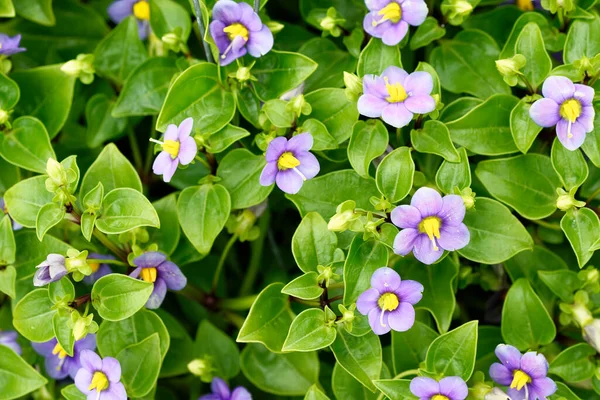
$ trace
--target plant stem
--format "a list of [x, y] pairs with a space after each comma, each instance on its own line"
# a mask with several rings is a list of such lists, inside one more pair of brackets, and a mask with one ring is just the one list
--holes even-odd
[[551, 230], [561, 231], [561, 229], [560, 225], [556, 224], [541, 220], [535, 220], [531, 222], [533, 222], [538, 225]]
[[333, 297], [327, 300], [328, 305], [329, 305], [334, 302], [342, 299], [343, 297], [343, 295], [339, 295], [334, 297]]
[[212, 285], [212, 292], [214, 293], [216, 290], [221, 273], [226, 259], [231, 248], [238, 238], [237, 234], [233, 234], [227, 243], [222, 253], [220, 258], [213, 278]]
[[225, 318], [239, 329], [243, 326], [244, 320], [244, 318], [237, 314], [233, 312], [224, 310], [223, 313]]
[[305, 300], [294, 297], [290, 297], [293, 301], [298, 303], [313, 307], [320, 307], [321, 305], [319, 301], [315, 301]]
[[336, 282], [338, 283], [333, 283], [328, 286], [329, 289], [336, 289], [345, 287], [343, 282]]
[[219, 301], [219, 306], [225, 309], [236, 311], [244, 311], [250, 309], [250, 308], [258, 296], [257, 294], [248, 296], [230, 299], [223, 299]]
[[127, 254], [113, 242], [104, 234], [95, 228], [93, 232], [94, 237], [96, 237], [104, 246], [110, 250], [122, 260], [127, 264]]
[[596, 196], [600, 195], [600, 187], [598, 187], [588, 198], [586, 201], [586, 204], [588, 204], [593, 200], [594, 200]]
[[260, 234], [256, 241], [251, 242], [251, 257], [249, 267], [245, 274], [245, 276], [240, 289], [239, 295], [242, 296], [248, 295], [251, 291], [259, 271], [264, 247], [265, 240], [270, 220], [270, 212], [267, 210], [260, 219], [259, 226]]
[[136, 168], [138, 171], [142, 171], [143, 165], [143, 161], [141, 153], [140, 148], [136, 139], [135, 134], [132, 128], [128, 128], [127, 133], [133, 154], [134, 161]]
[[411, 369], [413, 370], [408, 370], [401, 373], [397, 375], [392, 379], [396, 380], [397, 379], [401, 379], [407, 376], [414, 375], [418, 375], [419, 370], [417, 369]]
[[110, 264], [122, 266], [127, 267], [130, 265], [126, 263], [118, 260], [106, 259], [98, 259], [88, 258], [86, 261], [89, 263], [106, 264]]
[[205, 31], [204, 22], [203, 24], [201, 9], [200, 5], [199, 0], [192, 0], [194, 7], [196, 18], [201, 36], [201, 39], [207, 61], [212, 63], [213, 62], [212, 54], [210, 48], [208, 44], [204, 39]]
[[260, 9], [260, 0], [254, 0], [254, 10], [258, 15], [258, 13]]
[[[154, 144], [151, 142], [149, 142], [147, 147], [145, 165], [144, 164], [143, 175], [144, 177], [148, 177], [150, 173], [150, 170], [152, 165], [152, 161], [154, 148]], [[151, 129], [149, 137], [150, 140], [151, 138], [152, 140], [156, 125], [157, 117], [155, 114], [152, 118], [152, 122]]]
[[199, 162], [203, 165], [210, 171], [212, 170], [211, 166], [209, 165], [207, 161], [200, 157], [201, 156], [196, 155], [195, 158], [195, 160]]

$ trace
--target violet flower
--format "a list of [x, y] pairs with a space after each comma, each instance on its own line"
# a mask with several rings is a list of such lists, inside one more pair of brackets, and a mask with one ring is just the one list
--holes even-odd
[[64, 350], [54, 337], [49, 341], [41, 343], [31, 343], [34, 350], [39, 354], [45, 358], [45, 368], [48, 375], [55, 380], [63, 379], [69, 376], [74, 379], [80, 367], [80, 357], [83, 350], [94, 350], [96, 347], [96, 334], [89, 334], [82, 339], [75, 342], [74, 347], [73, 357], [69, 356]]
[[59, 254], [49, 254], [45, 260], [36, 267], [37, 269], [34, 276], [33, 281], [34, 286], [39, 287], [44, 286], [50, 283], [58, 281], [68, 273], [65, 263], [65, 257]]
[[134, 278], [140, 277], [143, 280], [154, 284], [153, 290], [145, 306], [150, 309], [155, 309], [159, 308], [165, 298], [167, 289], [178, 291], [182, 289], [187, 285], [187, 280], [175, 263], [167, 260], [167, 256], [161, 252], [147, 252], [135, 258], [133, 261], [137, 268], [129, 275]]
[[0, 55], [5, 56], [10, 56], [22, 52], [26, 51], [26, 48], [18, 47], [20, 46], [21, 36], [20, 34], [14, 35], [16, 36], [11, 37], [5, 34], [0, 34]]
[[18, 337], [18, 333], [15, 331], [9, 330], [11, 331], [0, 331], [0, 345], [4, 345], [12, 349], [16, 353], [20, 355], [22, 354], [22, 350], [21, 346], [17, 342]]
[[370, 12], [365, 17], [363, 23], [363, 27], [366, 32], [374, 37], [382, 39], [383, 43], [389, 46], [395, 46], [399, 44], [406, 35], [408, 31], [409, 25], [418, 26], [424, 22], [428, 13], [428, 9], [424, 0], [366, 0], [366, 4]]
[[549, 366], [547, 361], [543, 354], [538, 353], [531, 351], [522, 355], [517, 348], [510, 345], [501, 344], [496, 347], [495, 354], [502, 363], [495, 363], [490, 367], [489, 374], [492, 379], [497, 383], [501, 385], [509, 386], [507, 393], [512, 400], [545, 400], [557, 391], [557, 386], [555, 382], [547, 376]]
[[113, 22], [117, 24], [131, 15], [133, 15], [136, 19], [138, 27], [138, 33], [141, 40], [146, 39], [150, 31], [149, 18], [150, 20], [150, 8], [149, 3], [145, 0], [116, 0], [108, 7], [107, 11], [110, 18]]
[[[13, 232], [19, 230], [23, 228], [20, 224], [13, 220], [8, 213], [8, 211], [4, 200], [3, 197], [0, 197], [0, 211], [1, 211], [6, 215], [8, 215], [12, 223]], [[0, 216], [2, 215], [0, 212]]]
[[100, 358], [94, 351], [88, 350], [83, 350], [80, 356], [80, 362], [81, 366], [74, 379], [76, 387], [90, 400], [127, 400], [127, 394], [124, 385], [120, 382], [121, 376], [121, 367], [119, 361], [112, 357]]
[[402, 229], [397, 235], [394, 241], [394, 253], [404, 256], [412, 251], [415, 257], [423, 263], [429, 265], [437, 261], [442, 255], [444, 250], [451, 251], [461, 249], [469, 243], [470, 233], [463, 221], [466, 210], [462, 197], [458, 195], [448, 195], [443, 197], [434, 189], [423, 187], [416, 191], [411, 200], [411, 205], [399, 205], [391, 213], [392, 222]]
[[357, 104], [359, 113], [370, 118], [381, 118], [387, 123], [398, 129], [409, 124], [415, 114], [426, 114], [435, 110], [437, 101], [430, 95], [433, 89], [433, 80], [430, 74], [423, 71], [419, 71], [409, 74], [404, 70], [395, 66], [390, 66], [383, 71], [381, 76], [367, 75], [363, 76], [363, 93], [360, 97]]
[[[112, 273], [112, 270], [108, 264], [102, 263], [88, 263], [92, 270], [92, 274], [89, 275], [83, 278], [83, 282], [89, 285], [93, 285], [96, 281], [102, 277]], [[111, 255], [106, 255], [95, 253], [90, 253], [88, 256], [89, 259], [100, 259], [113, 260], [116, 258]]]
[[410, 384], [410, 391], [421, 400], [464, 400], [468, 395], [468, 388], [464, 380], [457, 376], [451, 376], [441, 379], [439, 382], [431, 378], [425, 377], [419, 377], [413, 378]]
[[583, 144], [587, 133], [591, 132], [594, 128], [594, 121], [595, 113], [592, 103], [595, 91], [592, 87], [580, 84], [574, 84], [570, 79], [560, 76], [551, 76], [544, 81], [542, 91], [544, 98], [533, 102], [529, 112], [530, 116], [537, 125], [547, 128], [556, 125], [556, 131], [558, 138], [566, 149], [575, 150]]
[[252, 397], [248, 390], [241, 386], [236, 387], [231, 393], [229, 386], [221, 379], [214, 377], [211, 383], [211, 388], [212, 394], [202, 396], [197, 400], [252, 400]]
[[368, 316], [369, 323], [374, 333], [378, 335], [387, 334], [391, 329], [401, 332], [406, 331], [414, 325], [415, 317], [414, 305], [420, 301], [422, 297], [423, 285], [416, 281], [410, 280], [402, 281], [400, 275], [390, 267], [383, 267], [376, 270], [371, 277], [371, 288], [362, 293], [357, 300], [357, 308], [360, 313]]
[[167, 129], [164, 135], [164, 142], [151, 138], [150, 141], [160, 144], [162, 146], [162, 150], [154, 161], [153, 170], [154, 174], [163, 175], [164, 182], [170, 182], [179, 164], [186, 165], [193, 161], [197, 152], [197, 145], [193, 137], [190, 136], [193, 125], [193, 118], [190, 117], [184, 120], [178, 127], [173, 124], [168, 125]]
[[305, 181], [314, 177], [319, 173], [320, 169], [319, 163], [315, 156], [309, 152], [313, 145], [313, 136], [309, 133], [303, 133], [292, 137], [289, 141], [284, 137], [278, 137], [272, 140], [269, 144], [266, 153], [266, 164], [260, 176], [260, 184], [263, 186], [269, 186], [275, 183], [283, 191], [290, 194], [296, 194], [300, 189]]
[[229, 64], [236, 59], [241, 57], [248, 53], [253, 57], [258, 58], [266, 54], [272, 49], [274, 41], [273, 35], [266, 25], [262, 23], [260, 18], [250, 5], [244, 2], [237, 3], [230, 0], [219, 0], [215, 5], [212, 11], [213, 20], [209, 26], [211, 35], [219, 50], [220, 58], [220, 65], [224, 66]]

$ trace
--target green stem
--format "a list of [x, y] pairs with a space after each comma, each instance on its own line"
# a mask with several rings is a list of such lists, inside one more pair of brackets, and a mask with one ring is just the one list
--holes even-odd
[[328, 286], [328, 289], [333, 289], [344, 288], [344, 284], [343, 282], [339, 282], [337, 283], [333, 283]]
[[589, 203], [596, 198], [596, 196], [600, 195], [600, 187], [598, 187], [588, 198], [586, 201], [586, 204], [590, 204]]
[[530, 94], [532, 94], [532, 95], [536, 93], [535, 89], [533, 87], [524, 74], [520, 73], [520, 76]]
[[110, 264], [122, 266], [127, 267], [130, 265], [126, 263], [118, 260], [106, 259], [97, 259], [89, 258], [86, 260], [88, 263], [105, 264]]
[[213, 293], [215, 292], [217, 287], [220, 276], [226, 259], [228, 255], [230, 250], [235, 242], [237, 241], [238, 237], [235, 233], [229, 240], [226, 245], [222, 253], [215, 272], [212, 283], [212, 289]]
[[597, 74], [592, 77], [588, 83], [589, 86], [593, 86], [595, 83], [600, 77], [600, 70]]
[[142, 171], [143, 165], [143, 161], [141, 153], [140, 148], [136, 139], [135, 134], [132, 128], [127, 129], [127, 133], [133, 154], [134, 161], [136, 168], [138, 171]]
[[208, 162], [199, 156], [197, 154], [195, 157], [195, 160], [199, 162], [203, 165], [210, 171], [212, 171], [212, 169]]
[[240, 290], [239, 295], [244, 296], [250, 294], [251, 291], [257, 276], [260, 269], [262, 256], [264, 247], [264, 244], [270, 220], [270, 213], [268, 209], [260, 219], [259, 224], [260, 234], [257, 240], [251, 242], [251, 257], [249, 266], [245, 274]]
[[206, 58], [209, 63], [213, 62], [212, 54], [210, 48], [208, 44], [204, 39], [205, 31], [204, 22], [203, 24], [201, 9], [200, 5], [199, 0], [192, 0], [194, 7], [197, 22], [200, 33], [203, 46]]
[[225, 309], [236, 311], [244, 311], [250, 309], [250, 308], [258, 296], [257, 294], [248, 296], [230, 299], [223, 299], [219, 301], [219, 306]]
[[233, 312], [224, 310], [223, 313], [225, 318], [239, 329], [243, 326], [244, 320], [244, 318], [237, 314]]
[[127, 263], [127, 254], [113, 242], [104, 234], [95, 228], [93, 232], [94, 237], [100, 241], [106, 248], [110, 250], [122, 260]]
[[545, 228], [558, 231], [561, 231], [561, 229], [560, 225], [556, 224], [541, 220], [533, 220], [534, 223]]
[[254, 10], [258, 15], [258, 13], [260, 9], [260, 0], [254, 0]]
[[399, 379], [401, 379], [407, 376], [416, 375], [418, 375], [419, 370], [417, 369], [411, 369], [413, 370], [408, 370], [401, 373], [397, 375], [393, 378], [394, 380]]
[[193, 286], [188, 283], [183, 289], [177, 292], [177, 294], [179, 294], [185, 297], [195, 301], [201, 304], [203, 304], [205, 299], [205, 294], [200, 290]]
[[561, 32], [564, 31], [565, 27], [565, 21], [564, 17], [563, 10], [562, 8], [559, 8], [557, 13], [559, 21], [560, 26], [560, 30]]
[[[154, 147], [154, 143], [150, 142], [149, 141], [146, 154], [146, 158], [143, 172], [143, 176], [145, 177], [149, 176], [153, 158]], [[153, 139], [156, 123], [157, 118], [158, 117], [154, 116], [152, 118], [152, 122], [151, 129], [149, 137]]]
[[314, 307], [321, 307], [321, 305], [319, 301], [313, 301], [300, 299], [295, 297], [291, 297], [291, 299], [295, 302], [309, 306]]

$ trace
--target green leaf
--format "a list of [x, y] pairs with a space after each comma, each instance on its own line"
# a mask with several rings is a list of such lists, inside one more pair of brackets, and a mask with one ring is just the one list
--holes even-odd
[[70, 384], [72, 385], [65, 386], [61, 391], [62, 397], [63, 395], [66, 400], [87, 400], [87, 395], [83, 394], [76, 386], [75, 384]]
[[3, 73], [0, 77], [0, 109], [7, 111], [12, 110], [18, 102], [20, 98], [20, 90], [18, 84]]
[[55, 25], [56, 21], [52, 8], [52, 0], [18, 0], [13, 3], [16, 13], [21, 17], [41, 25], [50, 26]]
[[405, 198], [409, 193], [412, 188], [415, 169], [415, 165], [412, 159], [411, 153], [411, 149], [407, 147], [399, 147], [384, 157], [379, 165], [376, 172], [376, 181], [377, 187], [380, 193], [387, 197], [390, 202], [395, 203]]
[[362, 121], [357, 121], [354, 125], [352, 135], [347, 150], [349, 162], [357, 173], [364, 178], [369, 178], [369, 168], [373, 160], [383, 154], [387, 147], [389, 138], [387, 129], [381, 121], [376, 119], [373, 119], [366, 122]]
[[129, 16], [118, 24], [98, 45], [94, 53], [94, 66], [97, 73], [101, 76], [109, 79], [121, 86], [133, 70], [139, 65], [148, 59], [147, 51], [139, 37], [137, 21], [134, 16]]
[[110, 100], [105, 94], [100, 93], [91, 97], [87, 103], [85, 111], [87, 126], [87, 143], [89, 147], [94, 148], [100, 146], [105, 142], [120, 137], [127, 127], [127, 118], [116, 118], [111, 115], [114, 108], [114, 101]]
[[596, 349], [585, 343], [579, 343], [564, 350], [551, 362], [549, 370], [550, 373], [557, 375], [567, 382], [579, 382], [590, 378], [594, 375], [595, 369], [595, 363], [592, 357], [596, 355]]
[[325, 312], [322, 309], [312, 308], [303, 311], [293, 320], [287, 336], [282, 348], [283, 352], [309, 352], [318, 350], [326, 347], [332, 344], [336, 337], [336, 328], [327, 324]]
[[324, 290], [318, 283], [318, 273], [314, 271], [309, 271], [288, 283], [282, 290], [282, 293], [302, 299], [307, 300], [312, 300], [320, 297]]
[[67, 277], [56, 282], [50, 283], [48, 286], [48, 295], [50, 299], [53, 304], [59, 303], [61, 302], [68, 303], [72, 302], [75, 298], [75, 289], [73, 284]]
[[[308, 116], [312, 119], [316, 119], [325, 125], [330, 135], [334, 137], [338, 144], [345, 142], [351, 135], [353, 125], [358, 119], [358, 111], [356, 102], [350, 102], [346, 96], [344, 89], [324, 88], [309, 93], [305, 96], [305, 100], [312, 106], [312, 113]], [[308, 118], [302, 115], [300, 119], [302, 123]]]
[[263, 343], [270, 351], [277, 352], [281, 352], [288, 331], [293, 319], [293, 314], [290, 308], [288, 296], [280, 292], [283, 288], [283, 283], [272, 283], [261, 292], [252, 306], [244, 323], [240, 330], [236, 340], [242, 343]]
[[15, 165], [28, 170], [40, 173], [45, 173], [46, 163], [49, 158], [57, 159], [50, 142], [47, 131], [44, 126], [38, 119], [31, 117], [21, 117], [13, 122], [12, 130], [2, 136], [0, 144], [0, 155], [9, 162]]
[[315, 383], [309, 389], [306, 394], [304, 398], [304, 400], [330, 400], [328, 396], [323, 393], [318, 387]]
[[382, 366], [382, 352], [380, 340], [372, 331], [361, 337], [357, 337], [350, 334], [344, 329], [339, 329], [335, 340], [331, 346], [331, 348], [338, 363], [342, 367], [351, 375], [374, 393], [376, 389], [373, 380], [379, 379]]
[[38, 213], [36, 220], [36, 232], [39, 240], [41, 241], [46, 233], [50, 229], [62, 221], [66, 213], [65, 206], [55, 203], [48, 203], [41, 207]]
[[542, 270], [537, 272], [542, 282], [557, 296], [564, 302], [569, 303], [574, 303], [574, 292], [580, 288], [582, 283], [579, 279], [576, 272], [568, 270], [549, 270], [551, 271]]
[[466, 149], [463, 147], [458, 150], [458, 154], [460, 155], [460, 162], [455, 163], [444, 160], [437, 172], [435, 178], [436, 184], [445, 194], [453, 194], [456, 186], [460, 191], [471, 186], [471, 173]]
[[8, 215], [4, 215], [0, 220], [0, 265], [7, 265], [15, 263], [16, 250], [16, 246], [14, 237], [12, 221]]
[[573, 188], [581, 186], [587, 179], [589, 172], [587, 164], [584, 157], [579, 149], [572, 151], [565, 148], [556, 137], [551, 148], [551, 157], [552, 165], [559, 177], [565, 189], [568, 191]]
[[20, 398], [44, 386], [48, 382], [45, 378], [22, 358], [7, 346], [0, 346], [0, 382], [2, 382], [2, 391], [0, 394], [0, 399], [4, 400]]
[[121, 379], [127, 391], [128, 396], [135, 397], [140, 397], [144, 396], [150, 392], [156, 383], [160, 369], [161, 363], [161, 356], [159, 348], [159, 335], [155, 333], [138, 343], [131, 345], [120, 351], [116, 358], [121, 365], [122, 372]]
[[321, 122], [315, 119], [308, 119], [302, 124], [301, 129], [302, 132], [310, 132], [313, 137], [314, 143], [312, 149], [314, 151], [337, 149], [338, 145], [336, 139], [332, 136], [329, 133], [326, 126]]
[[308, 212], [304, 217], [295, 232], [292, 239], [292, 252], [298, 266], [303, 272], [316, 271], [318, 265], [326, 266], [330, 264], [334, 261], [334, 252], [337, 247], [337, 238], [334, 232], [328, 230], [327, 223], [320, 214], [313, 212]]
[[70, 313], [66, 313], [65, 315], [61, 315], [60, 313], [56, 313], [52, 319], [53, 331], [58, 343], [62, 348], [69, 356], [73, 357], [74, 353], [74, 347], [75, 339], [73, 333], [73, 329], [68, 326], [68, 322], [72, 319]]
[[282, 128], [289, 128], [293, 125], [295, 120], [295, 116], [293, 112], [287, 109], [288, 102], [283, 100], [277, 99], [273, 99], [266, 102], [263, 106], [262, 110], [266, 115], [269, 120], [275, 127]]
[[194, 352], [196, 357], [203, 359], [210, 359], [213, 367], [215, 375], [225, 379], [230, 379], [238, 375], [239, 371], [240, 357], [239, 351], [234, 341], [226, 334], [217, 328], [206, 319], [200, 323], [197, 331]]
[[102, 318], [109, 321], [119, 321], [128, 318], [144, 307], [152, 292], [154, 285], [151, 283], [129, 277], [129, 276], [117, 274], [111, 274], [103, 277], [96, 281], [92, 289], [91, 296], [92, 304]]
[[600, 107], [596, 106], [595, 109], [594, 130], [586, 134], [586, 138], [581, 148], [589, 159], [590, 159], [595, 166], [600, 168]]
[[560, 400], [564, 399], [569, 400], [581, 400], [581, 398], [574, 394], [568, 386], [561, 382], [556, 382], [557, 388], [557, 390], [554, 395], [551, 396], [552, 400]]
[[52, 200], [53, 194], [47, 191], [45, 185], [46, 176], [37, 176], [19, 182], [6, 191], [4, 195], [4, 199], [6, 203], [6, 207], [10, 215], [16, 222], [25, 227], [31, 228], [35, 228], [36, 224], [36, 216], [41, 208]]
[[160, 227], [160, 221], [155, 209], [145, 196], [138, 191], [130, 188], [117, 188], [106, 194], [103, 200], [103, 208], [102, 213], [96, 221], [96, 226], [101, 232], [109, 234], [117, 234], [125, 232], [138, 227], [147, 226], [158, 228]]
[[392, 343], [391, 347], [393, 364], [396, 373], [418, 368], [421, 362], [425, 361], [427, 352], [430, 345], [439, 335], [433, 329], [419, 321], [416, 321], [412, 328], [404, 332], [392, 331]]
[[386, 379], [382, 380], [378, 380], [374, 381], [374, 383], [378, 389], [390, 399], [399, 400], [410, 400], [414, 399], [414, 396], [410, 390], [410, 384], [411, 380], [403, 379]]
[[375, 240], [363, 240], [362, 235], [357, 235], [352, 242], [344, 266], [344, 273], [343, 275], [345, 288], [343, 304], [350, 304], [356, 301], [360, 294], [370, 287], [370, 279], [373, 273], [378, 269], [388, 264], [388, 248], [380, 242]]
[[234, 91], [237, 108], [242, 116], [255, 127], [260, 128], [261, 126], [259, 119], [260, 109], [262, 105], [260, 99], [256, 95], [253, 89], [249, 85], [241, 88], [235, 92]]
[[501, 334], [501, 330], [499, 326], [484, 326], [478, 326], [477, 356], [476, 358], [475, 369], [477, 371], [483, 371], [488, 372], [492, 364], [498, 361], [495, 351], [498, 344], [502, 343], [503, 339]]
[[600, 37], [600, 18], [596, 15], [593, 20], [575, 20], [570, 26], [566, 40], [564, 50], [564, 57], [565, 63], [572, 63], [584, 57], [592, 58], [600, 52], [600, 42], [597, 37]]
[[410, 39], [410, 49], [414, 51], [444, 37], [446, 33], [446, 28], [440, 27], [436, 18], [432, 17], [427, 17], [423, 23], [418, 27]]
[[501, 322], [502, 335], [506, 343], [514, 346], [523, 351], [529, 349], [536, 349], [541, 345], [545, 345], [550, 343], [554, 340], [556, 333], [556, 328], [550, 316], [539, 298], [533, 290], [527, 279], [522, 278], [513, 283], [507, 294], [502, 311], [502, 324]]
[[458, 119], [467, 114], [471, 110], [477, 106], [483, 103], [483, 100], [477, 98], [471, 97], [460, 97], [454, 101], [444, 107], [440, 115], [440, 121], [447, 123]]
[[[378, 400], [378, 393], [374, 393], [357, 380], [343, 368], [341, 367], [339, 363], [335, 363], [333, 370], [332, 383], [332, 388], [336, 398], [338, 399], [351, 400]], [[384, 363], [383, 365], [382, 375], [383, 377], [383, 372], [387, 370]]]
[[470, 260], [486, 264], [498, 264], [525, 250], [533, 249], [533, 240], [521, 222], [512, 214], [508, 208], [495, 200], [484, 198], [477, 198], [476, 209], [467, 212], [464, 221], [470, 232], [470, 241], [468, 245], [458, 251], [460, 255]]
[[515, 47], [515, 53], [524, 55], [527, 61], [521, 72], [532, 86], [535, 90], [541, 85], [552, 69], [552, 62], [548, 54], [545, 49], [544, 42], [540, 28], [535, 22], [529, 22], [522, 30], [518, 37]]
[[12, 0], [0, 0], [0, 17], [6, 18], [10, 18], [15, 16], [15, 10], [13, 5]]
[[[558, 32], [554, 25], [550, 24], [547, 18], [542, 14], [535, 12], [527, 12], [520, 15], [520, 16], [515, 22], [507, 40], [498, 59], [503, 59], [513, 57], [515, 52], [516, 43], [520, 33], [529, 22], [534, 22], [540, 27], [546, 47], [549, 51], [560, 51], [564, 43], [564, 34]], [[489, 19], [487, 22], [489, 25]]]
[[361, 78], [368, 74], [379, 75], [387, 68], [391, 66], [402, 67], [402, 64], [400, 56], [400, 50], [398, 46], [388, 46], [383, 43], [381, 39], [375, 38], [373, 37], [362, 51], [359, 58], [357, 69], [357, 74]]
[[542, 128], [534, 122], [529, 115], [529, 111], [531, 107], [531, 103], [527, 102], [525, 99], [521, 99], [512, 110], [510, 114], [510, 128], [512, 136], [517, 148], [523, 153], [526, 154], [530, 148], [537, 136], [541, 132]]
[[554, 170], [549, 157], [538, 154], [529, 154], [503, 159], [487, 160], [479, 163], [475, 172], [479, 179], [492, 196], [512, 207], [525, 218], [535, 220], [545, 218], [555, 212], [557, 196], [556, 189], [562, 185], [558, 176]]
[[31, 341], [38, 342], [44, 342], [53, 338], [54, 334], [52, 320], [57, 311], [52, 308], [53, 304], [49, 298], [47, 289], [35, 289], [22, 298], [16, 305], [13, 311], [13, 325], [22, 336]]
[[0, 269], [0, 292], [4, 293], [10, 297], [15, 299], [16, 293], [16, 280], [17, 274], [16, 269], [11, 265], [7, 265], [4, 269]]
[[160, 373], [161, 378], [171, 377], [185, 374], [189, 372], [187, 365], [194, 357], [194, 343], [188, 333], [186, 328], [174, 316], [161, 309], [156, 310], [166, 327], [170, 338], [170, 343], [168, 351], [164, 358]]
[[600, 221], [595, 212], [588, 208], [583, 208], [579, 209], [571, 209], [564, 215], [560, 222], [561, 228], [565, 234], [574, 251], [580, 268], [583, 268], [591, 258], [595, 250], [595, 244], [598, 238], [598, 232], [600, 232]]
[[191, 23], [190, 16], [187, 10], [175, 1], [169, 0], [150, 0], [150, 25], [153, 32], [159, 39], [169, 33], [177, 33], [178, 38], [186, 43], [191, 31]]
[[435, 120], [431, 120], [424, 123], [423, 129], [417, 130], [411, 130], [411, 142], [415, 149], [419, 152], [439, 155], [449, 162], [460, 162], [460, 156], [453, 144], [450, 138], [450, 134], [448, 129], [444, 123]]
[[428, 372], [443, 376], [458, 376], [467, 381], [471, 376], [474, 368], [478, 334], [478, 321], [471, 321], [463, 325], [436, 338], [431, 344], [427, 352], [426, 359], [426, 367]]
[[298, 51], [300, 53], [308, 57], [317, 63], [318, 67], [314, 73], [305, 81], [304, 92], [308, 93], [314, 90], [327, 87], [340, 87], [344, 86], [343, 75], [343, 71], [354, 71], [356, 67], [357, 59], [345, 51], [342, 51], [335, 43], [328, 39], [324, 38], [315, 38], [306, 42]]
[[229, 124], [222, 129], [209, 136], [207, 145], [207, 149], [210, 153], [215, 154], [219, 153], [225, 150], [230, 146], [239, 140], [250, 135], [250, 133], [245, 129]]
[[177, 212], [177, 194], [173, 193], [152, 203], [160, 219], [160, 229], [148, 229], [150, 234], [150, 242], [157, 244], [159, 249], [168, 255], [171, 255], [176, 249], [180, 239], [181, 233]]

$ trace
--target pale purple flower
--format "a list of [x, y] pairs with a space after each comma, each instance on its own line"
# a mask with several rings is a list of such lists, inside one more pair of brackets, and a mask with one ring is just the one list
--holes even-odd
[[177, 291], [183, 289], [186, 285], [188, 281], [176, 264], [167, 260], [167, 256], [161, 252], [147, 252], [135, 258], [133, 261], [137, 268], [129, 275], [134, 278], [139, 278], [147, 282], [153, 283], [154, 287], [151, 295], [146, 304], [146, 308], [153, 309], [159, 308], [165, 298], [167, 289], [173, 290]]
[[320, 172], [320, 166], [318, 160], [313, 154], [309, 152], [313, 145], [313, 136], [309, 133], [303, 133], [292, 137], [289, 141], [284, 137], [278, 137], [272, 140], [269, 144], [266, 153], [266, 164], [260, 176], [260, 184], [264, 186], [269, 186], [275, 183], [283, 191], [290, 194], [296, 194], [300, 189], [305, 181], [314, 177]]
[[202, 396], [197, 400], [252, 400], [252, 397], [248, 390], [241, 386], [236, 387], [231, 393], [229, 386], [221, 379], [214, 377], [211, 383], [211, 388], [212, 394]]
[[136, 18], [139, 36], [142, 40], [146, 39], [150, 31], [150, 26], [149, 22], [150, 16], [150, 7], [147, 0], [115, 0], [107, 9], [108, 14], [112, 21], [117, 24], [128, 17], [132, 15]]
[[[4, 200], [3, 197], [0, 197], [0, 211], [1, 211], [6, 215], [8, 215], [12, 223], [13, 232], [19, 230], [23, 228], [20, 224], [13, 220], [8, 213], [8, 211]], [[2, 215], [1, 213], [0, 216]]]
[[413, 378], [410, 384], [410, 392], [421, 400], [435, 400], [439, 399], [450, 400], [464, 400], [468, 395], [468, 389], [467, 385], [463, 379], [457, 376], [450, 376], [442, 379], [439, 382], [429, 377], [419, 377]]
[[73, 357], [69, 356], [58, 343], [56, 337], [49, 341], [41, 343], [31, 343], [34, 350], [39, 354], [45, 358], [45, 368], [48, 375], [55, 380], [65, 379], [69, 375], [73, 380], [81, 366], [80, 361], [81, 352], [85, 350], [95, 350], [96, 346], [96, 334], [88, 334], [82, 339], [75, 342], [74, 347]]
[[0, 55], [6, 56], [10, 56], [18, 53], [26, 51], [26, 48], [18, 47], [20, 46], [21, 36], [20, 34], [11, 37], [5, 34], [0, 34]]
[[368, 316], [369, 323], [374, 333], [378, 335], [387, 334], [391, 329], [401, 332], [406, 331], [414, 325], [415, 317], [415, 311], [413, 306], [421, 300], [424, 288], [421, 283], [411, 280], [401, 280], [400, 274], [388, 267], [383, 267], [376, 270], [371, 277], [371, 288], [362, 293], [357, 300], [356, 306], [360, 314]]
[[264, 25], [258, 15], [249, 4], [243, 2], [237, 3], [230, 0], [219, 0], [215, 5], [212, 11], [213, 20], [209, 27], [211, 35], [219, 50], [220, 58], [220, 65], [224, 66], [241, 57], [248, 53], [253, 57], [258, 58], [266, 54], [272, 49], [274, 41], [273, 34], [266, 25]]
[[566, 149], [575, 150], [583, 144], [587, 133], [591, 132], [594, 128], [594, 122], [595, 112], [592, 103], [595, 93], [592, 87], [580, 84], [574, 84], [570, 79], [560, 76], [551, 76], [545, 80], [542, 88], [543, 98], [533, 102], [529, 112], [530, 116], [537, 125], [547, 128], [556, 125], [556, 131], [558, 138]]
[[370, 118], [381, 118], [387, 123], [398, 129], [409, 124], [415, 114], [426, 114], [435, 110], [436, 104], [434, 98], [430, 95], [433, 89], [433, 80], [429, 72], [419, 71], [409, 74], [404, 70], [395, 66], [390, 66], [384, 70], [381, 76], [367, 75], [363, 76], [363, 92], [358, 101], [358, 109], [359, 113]]
[[374, 37], [382, 39], [383, 43], [389, 46], [393, 46], [398, 45], [407, 34], [409, 26], [420, 26], [425, 20], [428, 13], [428, 9], [424, 0], [365, 0], [366, 4], [370, 12], [365, 16], [363, 23], [364, 30], [369, 34]]
[[411, 200], [411, 205], [399, 205], [391, 213], [392, 222], [402, 230], [398, 233], [394, 241], [394, 253], [404, 256], [412, 251], [415, 257], [423, 263], [429, 265], [437, 261], [442, 255], [444, 250], [451, 251], [461, 249], [469, 243], [470, 233], [463, 221], [466, 210], [462, 197], [457, 195], [448, 195], [443, 197], [434, 189], [423, 187], [416, 191]]
[[[92, 274], [88, 276], [84, 277], [83, 282], [89, 285], [93, 285], [96, 281], [102, 277], [112, 273], [112, 270], [108, 264], [102, 263], [88, 263], [92, 269]], [[88, 257], [90, 259], [100, 259], [113, 260], [116, 258], [111, 255], [106, 255], [95, 253], [90, 253]]]
[[18, 336], [17, 332], [12, 330], [8, 331], [0, 331], [0, 344], [8, 347], [12, 349], [16, 353], [20, 355], [22, 354], [21, 346], [17, 343]]
[[177, 169], [178, 165], [187, 165], [193, 161], [197, 152], [197, 145], [193, 137], [190, 136], [193, 125], [193, 118], [190, 117], [184, 120], [178, 127], [173, 124], [168, 125], [167, 129], [164, 135], [164, 141], [160, 141], [155, 139], [150, 139], [151, 141], [162, 145], [162, 150], [154, 161], [153, 170], [154, 174], [163, 175], [164, 182], [169, 182]]
[[510, 345], [501, 344], [496, 347], [495, 354], [502, 363], [495, 363], [491, 365], [489, 372], [490, 377], [497, 383], [509, 387], [507, 394], [514, 400], [545, 400], [557, 391], [557, 386], [555, 382], [547, 376], [549, 366], [547, 361], [543, 354], [538, 353], [531, 351], [522, 355], [518, 349]]
[[65, 276], [68, 272], [65, 263], [65, 257], [59, 254], [49, 254], [45, 260], [36, 267], [37, 269], [34, 276], [33, 281], [34, 286], [40, 287], [59, 280]]
[[81, 366], [74, 379], [76, 387], [85, 395], [87, 395], [87, 400], [127, 400], [127, 394], [124, 385], [120, 382], [121, 376], [121, 367], [119, 361], [112, 357], [106, 357], [103, 359], [93, 351], [89, 350], [83, 350], [80, 357], [80, 362]]

